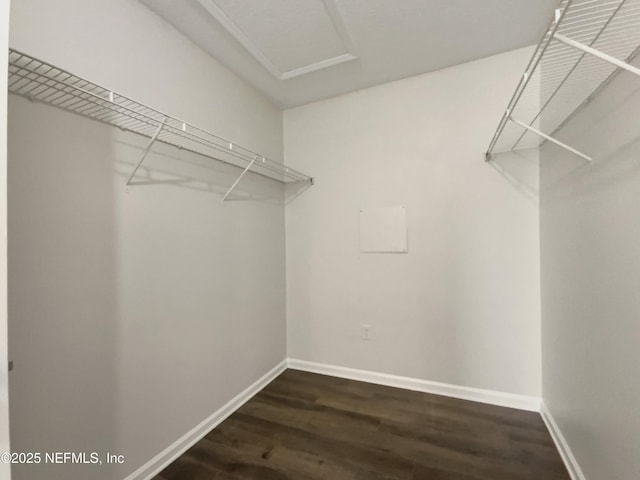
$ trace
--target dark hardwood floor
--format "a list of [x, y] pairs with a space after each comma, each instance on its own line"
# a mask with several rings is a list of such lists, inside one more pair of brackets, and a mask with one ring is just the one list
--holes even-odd
[[305, 480], [310, 479], [359, 480], [570, 480], [569, 476], [540, 416], [533, 413], [291, 370], [287, 370], [240, 409], [164, 470], [155, 480]]

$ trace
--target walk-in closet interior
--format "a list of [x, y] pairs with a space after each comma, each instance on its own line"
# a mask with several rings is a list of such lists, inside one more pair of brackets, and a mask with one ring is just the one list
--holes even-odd
[[7, 0], [0, 5], [0, 82], [0, 431], [0, 480], [640, 480], [640, 215], [640, 0]]

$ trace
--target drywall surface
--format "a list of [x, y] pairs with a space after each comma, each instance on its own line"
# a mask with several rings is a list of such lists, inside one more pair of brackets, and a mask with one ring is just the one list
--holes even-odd
[[592, 166], [554, 146], [545, 146], [541, 153], [541, 249], [543, 369], [543, 398], [587, 479], [626, 480], [640, 478], [640, 384], [638, 380], [640, 325], [638, 318], [640, 310], [640, 217], [637, 212], [640, 201], [640, 82], [632, 74], [622, 73], [558, 134], [563, 141], [595, 157]]
[[[14, 451], [113, 453], [125, 456], [124, 465], [61, 465], [15, 466], [16, 480], [40, 478], [74, 480], [124, 478], [179, 438], [284, 359], [286, 354], [284, 216], [282, 184], [249, 174], [223, 207], [220, 197], [241, 170], [166, 147], [156, 146], [137, 177], [152, 184], [124, 189], [124, 184], [148, 140], [60, 110], [11, 95], [9, 122], [9, 268], [10, 352], [16, 366], [10, 377]], [[24, 0], [12, 5], [12, 46], [273, 157], [282, 157], [282, 114], [265, 99], [194, 46], [137, 1], [66, 0], [59, 2]]]
[[[10, 451], [9, 430], [8, 362], [7, 297], [7, 209], [6, 205], [7, 189], [7, 79], [6, 72], [9, 31], [9, 13], [10, 1], [0, 4], [0, 63], [3, 67], [0, 73], [0, 454]], [[0, 480], [10, 480], [11, 476], [10, 464], [0, 462]]]
[[[287, 308], [289, 357], [477, 388], [537, 396], [540, 392], [539, 215], [536, 195], [538, 167], [536, 158], [504, 158], [495, 164], [484, 162], [483, 154], [532, 51], [528, 48], [429, 74], [414, 77], [286, 111], [284, 117], [286, 163], [312, 173], [316, 184], [286, 206], [287, 238]], [[359, 253], [358, 219], [361, 208], [400, 206], [407, 207], [408, 254]], [[370, 340], [363, 340], [363, 331], [367, 329]]]

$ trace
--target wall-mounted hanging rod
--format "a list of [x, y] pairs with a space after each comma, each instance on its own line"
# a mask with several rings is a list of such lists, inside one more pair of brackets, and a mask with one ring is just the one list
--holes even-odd
[[[599, 92], [622, 70], [640, 76], [640, 69], [630, 63], [640, 50], [640, 0], [561, 0], [560, 5], [535, 51], [513, 95], [485, 154], [486, 160], [490, 160], [493, 153], [540, 146], [541, 142], [532, 137], [531, 132], [544, 141], [552, 142], [591, 162], [590, 156], [557, 139], [554, 134]], [[542, 124], [549, 135], [537, 127], [537, 123]], [[524, 132], [507, 125], [513, 124], [523, 128]]]
[[9, 92], [72, 112], [115, 127], [150, 138], [141, 158], [127, 181], [127, 185], [135, 185], [134, 177], [156, 141], [243, 169], [243, 175], [249, 171], [282, 182], [312, 182], [312, 178], [250, 149], [216, 135], [96, 84], [60, 68], [10, 48], [9, 55]]

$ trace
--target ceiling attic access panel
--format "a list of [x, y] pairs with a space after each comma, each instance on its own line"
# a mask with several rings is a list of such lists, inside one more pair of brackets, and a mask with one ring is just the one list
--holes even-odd
[[335, 0], [273, 0], [266, 2], [257, 2], [253, 0], [194, 0], [239, 42], [258, 62], [278, 80], [285, 80], [326, 68], [356, 59], [352, 43]]
[[[474, 2], [467, 0], [314, 0], [314, 5], [308, 0], [240, 0], [236, 2], [232, 0], [139, 0], [145, 5], [190, 39], [215, 59], [263, 93], [283, 110], [397, 80], [446, 68], [534, 44], [538, 41], [544, 27], [559, 0], [487, 0]], [[258, 41], [255, 34], [264, 35], [270, 31], [279, 42], [288, 37], [290, 27], [297, 36], [301, 32], [296, 23], [300, 22], [316, 21], [308, 30], [310, 38], [300, 42], [298, 38], [289, 38], [287, 48], [300, 48], [303, 53], [298, 61], [288, 64], [279, 62], [277, 54], [271, 51], [272, 39]], [[235, 9], [258, 9], [263, 17], [246, 12], [224, 11], [228, 3]], [[344, 48], [339, 50], [335, 48], [338, 36]], [[252, 31], [251, 22], [258, 24], [259, 32]], [[294, 25], [284, 25], [284, 20]]]

